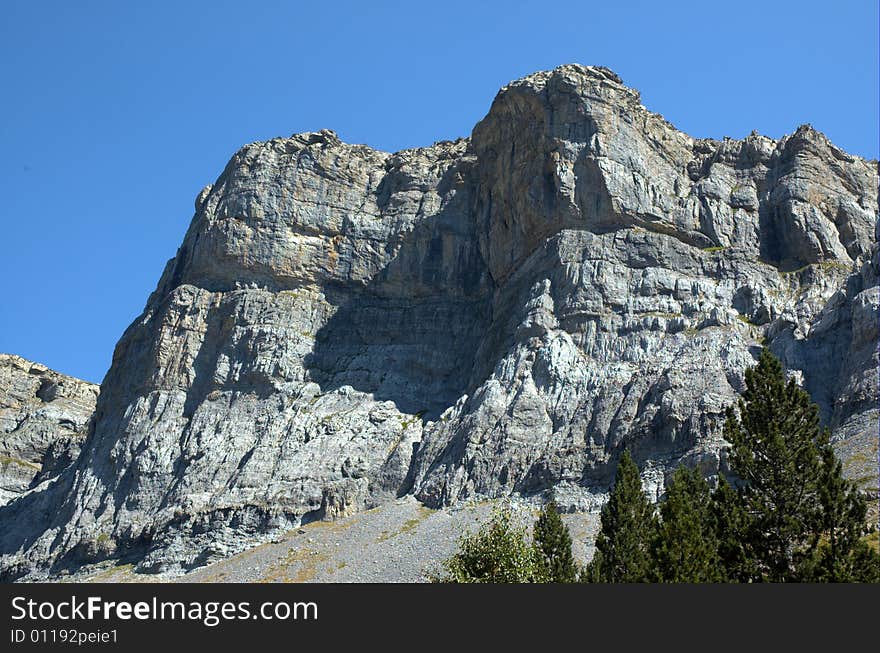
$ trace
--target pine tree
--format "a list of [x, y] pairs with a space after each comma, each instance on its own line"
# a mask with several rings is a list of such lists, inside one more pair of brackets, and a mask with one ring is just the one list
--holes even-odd
[[880, 583], [880, 552], [873, 548], [863, 539], [858, 541], [851, 551], [849, 558], [849, 576], [847, 580], [850, 582], [869, 583]]
[[842, 464], [836, 457], [831, 446], [827, 442], [827, 432], [821, 447], [822, 465], [819, 482], [819, 496], [821, 508], [813, 543], [814, 553], [813, 558], [805, 563], [802, 574], [804, 579], [816, 582], [878, 582], [880, 578], [880, 557], [862, 539], [869, 531], [866, 520], [867, 504], [854, 483], [845, 479], [842, 470]]
[[722, 574], [724, 582], [749, 582], [758, 576], [757, 563], [748, 538], [751, 529], [749, 516], [746, 512], [740, 494], [722, 477], [712, 495], [712, 505], [713, 521], [716, 532]]
[[689, 470], [680, 466], [674, 474], [671, 482], [667, 489], [666, 497], [660, 506], [660, 522], [652, 548], [654, 579], [661, 582], [692, 583], [721, 582], [724, 578], [719, 551], [719, 544], [713, 519], [712, 502], [710, 487], [698, 470]]
[[642, 489], [638, 469], [627, 450], [623, 452], [618, 465], [615, 482], [608, 501], [601, 511], [601, 529], [596, 540], [596, 553], [583, 575], [583, 580], [591, 582], [612, 582], [616, 583], [647, 582], [651, 580], [651, 567], [650, 546], [656, 526], [656, 520], [653, 509]]
[[567, 527], [562, 520], [554, 502], [550, 501], [544, 507], [534, 527], [534, 546], [540, 554], [547, 581], [553, 583], [569, 583], [576, 582], [578, 575], [578, 569], [572, 553], [572, 541]]
[[796, 579], [798, 566], [811, 555], [815, 542], [811, 536], [821, 509], [818, 490], [821, 467], [819, 448], [821, 437], [817, 408], [792, 379], [786, 384], [780, 362], [765, 349], [756, 366], [746, 371], [746, 389], [739, 403], [739, 417], [729, 408], [724, 428], [724, 437], [732, 446], [730, 453], [731, 470], [744, 482], [741, 496], [748, 519], [745, 545], [754, 557], [757, 569], [757, 579], [778, 582]]

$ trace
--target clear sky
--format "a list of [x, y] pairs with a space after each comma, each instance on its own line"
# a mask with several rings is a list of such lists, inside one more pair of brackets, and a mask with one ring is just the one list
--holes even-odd
[[203, 186], [214, 181], [233, 152], [247, 142], [329, 127], [346, 140], [390, 151], [468, 135], [502, 85], [525, 74], [571, 62], [608, 66], [641, 92], [645, 105], [695, 137], [743, 137], [753, 130], [778, 138], [807, 121], [844, 149], [867, 158], [878, 158], [878, 0], [687, 2], [592, 1], [490, 2], [447, 0], [431, 2], [131, 1], [77, 1], [3, 0], [0, 22], [0, 217], [2, 224], [0, 271], [0, 352], [15, 353], [88, 380], [99, 382], [108, 368], [116, 341], [142, 309], [167, 260], [173, 256], [192, 217], [194, 198]]

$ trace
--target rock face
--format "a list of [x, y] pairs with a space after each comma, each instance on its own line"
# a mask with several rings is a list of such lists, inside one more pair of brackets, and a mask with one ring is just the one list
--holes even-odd
[[329, 130], [247, 145], [236, 154], [216, 182], [199, 193], [191, 226], [142, 313], [118, 343], [83, 453], [57, 480], [1, 509], [0, 551], [6, 578], [35, 577], [102, 558], [131, 556], [144, 571], [193, 567], [310, 520], [341, 517], [409, 492], [431, 507], [480, 496], [550, 494], [569, 510], [590, 509], [602, 497], [621, 451], [628, 446], [655, 492], [678, 463], [698, 466], [709, 476], [725, 470], [720, 429], [723, 410], [743, 387], [743, 373], [765, 342], [806, 385], [839, 439], [877, 433], [878, 181], [877, 165], [844, 153], [807, 125], [779, 141], [753, 134], [743, 140], [695, 140], [642, 107], [638, 95], [607, 69], [570, 65], [524, 78], [503, 88], [470, 138], [391, 154], [343, 143]]
[[0, 505], [8, 502], [30, 488], [56, 476], [78, 456], [88, 422], [94, 410], [99, 391], [98, 386], [50, 370], [44, 366], [13, 355], [0, 354]]

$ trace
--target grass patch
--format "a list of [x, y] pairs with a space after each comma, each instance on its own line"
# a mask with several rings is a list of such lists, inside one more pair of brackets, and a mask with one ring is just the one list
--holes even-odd
[[377, 537], [376, 542], [378, 543], [386, 541], [412, 531], [420, 525], [433, 511], [423, 506], [418, 506], [418, 514], [416, 517], [406, 520], [397, 531], [392, 532], [384, 531]]
[[326, 554], [315, 554], [309, 558], [309, 559], [292, 579], [285, 579], [285, 583], [302, 583], [307, 582], [313, 579], [317, 573], [319, 564], [327, 561], [328, 557]]
[[702, 248], [702, 251], [708, 253], [714, 253], [723, 251], [729, 248], [726, 246], [712, 246], [710, 247]]
[[672, 319], [676, 318], [683, 317], [683, 313], [671, 313], [657, 312], [652, 311], [640, 314], [641, 317], [655, 317], [667, 319]]
[[819, 264], [820, 268], [825, 271], [838, 270], [845, 271], [849, 271], [850, 267], [838, 261], [824, 261]]
[[793, 270], [787, 271], [780, 271], [780, 274], [785, 277], [786, 276], [798, 275], [808, 269], [813, 267], [817, 267], [825, 272], [836, 271], [849, 271], [850, 267], [838, 261], [828, 260], [812, 264], [805, 265]]
[[411, 418], [401, 420], [401, 426], [403, 430], [407, 430], [410, 426], [414, 425], [417, 421], [421, 420], [428, 410], [424, 409], [414, 414]]
[[876, 456], [870, 456], [864, 452], [858, 451], [847, 457], [847, 459], [843, 462], [848, 463], [864, 463], [864, 464], [876, 462]]
[[785, 271], [780, 271], [780, 274], [785, 277], [788, 276], [798, 275], [812, 266], [809, 264], [793, 270]]
[[[279, 562], [271, 566], [258, 582], [265, 583], [302, 583], [313, 579], [317, 573], [319, 565], [327, 561], [328, 555], [303, 546], [303, 548], [289, 550], [286, 556]], [[291, 577], [291, 567], [298, 566], [295, 572]]]
[[423, 520], [423, 518], [413, 518], [404, 522], [399, 532], [401, 534], [409, 532], [415, 529]]
[[310, 522], [301, 526], [293, 532], [297, 532], [300, 530], [310, 531], [317, 530], [325, 532], [340, 534], [343, 533], [355, 523], [354, 517], [358, 514], [362, 514], [369, 511], [362, 511], [353, 515], [335, 520], [318, 520]]
[[38, 471], [42, 468], [40, 465], [22, 459], [1, 455], [0, 456], [0, 466], [5, 467], [16, 465], [14, 466], [26, 467]]
[[103, 570], [88, 578], [87, 581], [96, 583], [107, 582], [120, 582], [119, 575], [129, 576], [134, 573], [134, 563], [126, 563], [124, 564], [117, 564]]

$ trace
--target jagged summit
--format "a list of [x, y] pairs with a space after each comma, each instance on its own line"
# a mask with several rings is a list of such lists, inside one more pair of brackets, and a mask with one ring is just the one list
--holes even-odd
[[634, 93], [638, 96], [638, 91], [628, 88], [620, 77], [612, 69], [602, 66], [590, 66], [574, 63], [561, 65], [551, 70], [535, 72], [509, 83], [500, 90], [498, 94], [503, 94], [509, 89], [523, 85], [528, 85], [539, 88], [545, 87], [550, 80], [560, 78], [570, 80], [577, 78], [593, 80], [599, 82], [608, 82], [630, 94]]
[[391, 154], [343, 142], [329, 130], [247, 145], [234, 155], [216, 182], [199, 193], [191, 225], [141, 314], [121, 337], [103, 385], [90, 434], [79, 460], [53, 482], [0, 508], [0, 565], [7, 578], [37, 578], [90, 561], [126, 556], [146, 571], [191, 568], [312, 520], [341, 517], [410, 493], [429, 507], [453, 504], [472, 497], [549, 497], [570, 511], [596, 508], [623, 448], [631, 450], [651, 491], [660, 492], [666, 475], [680, 463], [699, 467], [709, 477], [726, 471], [720, 425], [762, 343], [767, 343], [809, 391], [840, 441], [876, 433], [878, 276], [876, 166], [842, 153], [809, 128], [777, 141], [754, 134], [742, 140], [694, 140], [642, 106], [637, 95], [607, 69], [568, 65], [505, 85], [469, 138]]

